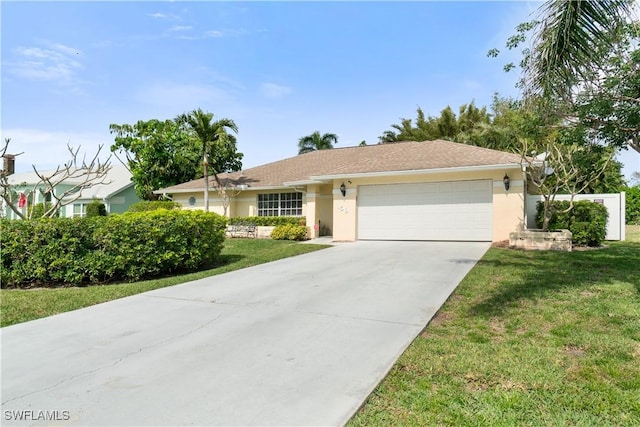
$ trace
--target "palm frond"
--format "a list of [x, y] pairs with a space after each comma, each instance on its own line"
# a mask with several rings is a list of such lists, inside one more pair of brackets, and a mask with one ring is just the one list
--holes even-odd
[[577, 78], [585, 78], [600, 62], [602, 49], [611, 47], [616, 39], [616, 33], [631, 12], [632, 0], [549, 0], [540, 9], [542, 17], [539, 23], [531, 59], [528, 63], [528, 87], [535, 93], [570, 90]]

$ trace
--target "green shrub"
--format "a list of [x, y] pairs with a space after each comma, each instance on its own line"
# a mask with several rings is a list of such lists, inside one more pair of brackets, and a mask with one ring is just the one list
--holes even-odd
[[626, 195], [626, 224], [640, 225], [640, 186], [636, 186], [625, 189]]
[[307, 230], [306, 226], [301, 225], [287, 224], [279, 225], [275, 227], [271, 234], [271, 238], [275, 240], [294, 240], [298, 241], [307, 239]]
[[302, 216], [301, 217], [279, 216], [253, 216], [249, 217], [236, 217], [230, 219], [230, 225], [240, 225], [253, 224], [257, 226], [276, 226], [289, 224], [294, 225], [299, 225], [306, 226], [306, 217]]
[[132, 281], [182, 271], [194, 270], [214, 263], [218, 258], [223, 245], [226, 226], [226, 219], [216, 214], [199, 211], [182, 211], [158, 210], [103, 217], [72, 219], [66, 218], [16, 221], [1, 220], [1, 232], [2, 269], [0, 279], [3, 287], [18, 287], [80, 285], [113, 281]]
[[93, 233], [98, 224], [95, 220], [83, 218], [76, 219], [66, 218], [43, 218], [28, 220], [3, 220], [1, 234], [2, 269], [0, 279], [3, 287], [53, 286], [63, 284], [81, 284], [85, 276], [84, 260], [87, 254], [94, 249]]
[[95, 199], [86, 206], [86, 217], [90, 217], [106, 216], [107, 214], [106, 207], [103, 203], [96, 199]]
[[160, 200], [156, 201], [144, 201], [138, 202], [133, 204], [129, 207], [128, 212], [140, 212], [153, 211], [161, 209], [167, 210], [180, 209], [181, 207], [180, 203], [172, 201]]
[[[601, 204], [589, 201], [574, 201], [572, 209], [568, 212], [564, 212], [570, 205], [570, 201], [554, 201], [550, 208], [551, 218], [549, 225], [549, 230], [566, 229], [572, 231], [572, 242], [577, 245], [598, 246], [604, 241], [606, 234], [606, 227], [608, 216], [607, 208]], [[537, 226], [541, 228], [543, 217], [543, 203], [539, 201], [537, 207], [536, 222]]]
[[[42, 218], [46, 211], [50, 209], [53, 205], [49, 202], [45, 203], [44, 207], [42, 203], [33, 204], [29, 206], [29, 214], [30, 218], [38, 219], [36, 218]], [[55, 211], [54, 217], [59, 217], [59, 211]]]

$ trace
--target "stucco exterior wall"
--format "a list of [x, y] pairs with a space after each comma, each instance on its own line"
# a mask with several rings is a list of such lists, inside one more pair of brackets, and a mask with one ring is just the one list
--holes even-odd
[[[425, 182], [488, 180], [492, 180], [492, 192], [493, 210], [492, 215], [493, 241], [501, 241], [509, 238], [509, 233], [523, 228], [525, 219], [524, 188], [523, 172], [518, 169], [491, 171], [473, 171], [368, 177], [336, 179], [330, 184], [316, 184], [307, 186], [303, 195], [303, 215], [307, 217], [307, 225], [314, 236], [318, 236], [320, 230], [313, 227], [319, 223], [330, 227], [334, 241], [357, 241], [358, 193], [359, 187], [365, 185], [376, 185]], [[257, 216], [257, 194], [292, 192], [286, 188], [276, 190], [245, 190], [231, 200], [227, 216]], [[184, 209], [204, 209], [203, 192], [174, 194], [173, 200], [181, 204]], [[213, 192], [210, 197], [210, 211], [222, 214], [223, 210], [219, 197]], [[505, 173], [509, 175], [511, 182], [510, 191], [505, 191], [503, 181]], [[191, 196], [196, 197], [196, 202], [192, 207], [187, 203]], [[346, 187], [346, 195], [342, 195], [340, 188], [343, 181]]]
[[525, 225], [525, 203], [524, 180], [511, 178], [511, 186], [508, 192], [506, 191], [501, 179], [493, 182], [493, 241], [496, 242], [509, 239], [509, 233], [524, 229]]
[[[181, 204], [182, 209], [189, 210], [204, 210], [204, 195], [202, 191], [190, 193], [177, 193], [172, 196], [173, 201]], [[209, 197], [209, 211], [222, 215], [224, 210], [221, 201], [214, 192], [211, 192]], [[188, 202], [191, 197], [195, 198], [195, 203], [192, 205]]]
[[323, 185], [319, 186], [319, 190], [316, 197], [317, 218], [319, 222], [320, 227], [327, 227], [330, 235], [333, 233], [333, 200], [332, 185]]

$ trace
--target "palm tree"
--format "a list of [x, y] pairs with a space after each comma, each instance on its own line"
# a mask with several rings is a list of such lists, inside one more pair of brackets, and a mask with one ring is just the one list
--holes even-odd
[[[223, 118], [213, 122], [214, 113], [206, 113], [200, 109], [197, 109], [185, 114], [180, 115], [174, 120], [178, 123], [184, 125], [193, 131], [198, 140], [202, 145], [202, 161], [205, 184], [204, 202], [205, 206], [205, 211], [209, 212], [209, 160], [207, 154], [218, 140], [223, 139], [225, 140], [232, 136], [227, 134], [227, 129], [231, 130], [236, 133], [238, 132], [237, 125], [230, 119]], [[217, 174], [219, 172], [215, 166], [212, 171], [219, 188], [222, 188]]]
[[338, 137], [334, 134], [330, 133], [326, 133], [321, 135], [319, 131], [315, 131], [313, 134], [305, 136], [300, 138], [298, 144], [299, 151], [298, 154], [302, 154], [313, 151], [320, 150], [328, 149], [332, 149], [334, 144], [337, 144]]
[[630, 16], [634, 0], [548, 0], [540, 7], [541, 18], [536, 27], [537, 31], [530, 57], [527, 62], [525, 86], [534, 94], [538, 93], [553, 94], [563, 96], [570, 92], [578, 78], [587, 76], [603, 58], [603, 49], [609, 49], [615, 44], [618, 31], [625, 22], [626, 18]]

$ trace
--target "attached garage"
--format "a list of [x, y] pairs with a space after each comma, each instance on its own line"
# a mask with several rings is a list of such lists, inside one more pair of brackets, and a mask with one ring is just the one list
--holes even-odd
[[463, 241], [492, 241], [492, 180], [474, 180], [472, 181], [458, 181], [373, 185], [366, 185], [358, 187], [357, 210], [357, 222], [358, 240], [412, 240]]

